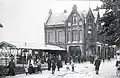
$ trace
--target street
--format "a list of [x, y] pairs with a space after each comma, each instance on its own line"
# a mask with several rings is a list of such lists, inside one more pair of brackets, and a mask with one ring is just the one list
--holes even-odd
[[[100, 75], [96, 75], [94, 69], [94, 65], [89, 63], [89, 62], [82, 63], [78, 64], [75, 64], [75, 72], [72, 72], [70, 68], [70, 71], [67, 71], [66, 68], [65, 64], [64, 67], [59, 71], [57, 71], [57, 68], [55, 73], [54, 75], [50, 73], [52, 72], [50, 71], [46, 71], [48, 70], [43, 71], [42, 75], [41, 73], [37, 74], [27, 75], [23, 74], [14, 76], [8, 76], [4, 78], [117, 78], [116, 75], [116, 69], [115, 65], [116, 61], [115, 59], [112, 59], [110, 62], [106, 60], [104, 63], [102, 61], [101, 64], [99, 74]], [[71, 66], [70, 67], [71, 69]]]

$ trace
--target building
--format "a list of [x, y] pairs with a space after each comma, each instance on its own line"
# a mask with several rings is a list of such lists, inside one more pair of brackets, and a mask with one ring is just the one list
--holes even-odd
[[49, 11], [49, 14], [44, 24], [45, 36], [45, 44], [55, 45], [66, 49], [67, 50], [69, 55], [81, 55], [88, 56], [92, 54], [98, 54], [95, 52], [99, 52], [97, 50], [101, 49], [98, 46], [100, 45], [101, 47], [101, 44], [97, 44], [98, 40], [98, 34], [97, 30], [98, 30], [99, 23], [97, 23], [97, 21], [99, 18], [99, 12], [97, 11], [92, 11], [90, 7], [88, 11], [78, 11], [76, 5], [73, 5], [71, 12], [67, 12], [65, 9], [63, 13], [55, 13], [57, 14], [52, 13], [52, 10]]

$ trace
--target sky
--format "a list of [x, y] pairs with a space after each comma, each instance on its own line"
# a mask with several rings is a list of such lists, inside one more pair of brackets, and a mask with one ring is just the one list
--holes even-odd
[[96, 0], [92, 1], [92, 0], [90, 2], [86, 0], [53, 0], [0, 0], [0, 22], [3, 26], [3, 28], [0, 28], [0, 40], [3, 41], [19, 42], [35, 43], [44, 44], [44, 25], [45, 19], [46, 19], [48, 15], [49, 9], [51, 9], [53, 13], [62, 13], [64, 10], [71, 11], [73, 5], [76, 4], [79, 11], [80, 10], [88, 10], [90, 6], [92, 9], [96, 7], [96, 6], [100, 6], [102, 4], [101, 2]]

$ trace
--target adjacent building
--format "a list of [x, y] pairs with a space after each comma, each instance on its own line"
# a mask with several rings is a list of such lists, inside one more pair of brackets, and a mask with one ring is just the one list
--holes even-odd
[[76, 5], [73, 5], [72, 9], [69, 13], [67, 10], [63, 10], [65, 11], [61, 13], [53, 13], [52, 10], [50, 10], [47, 18], [44, 24], [45, 36], [45, 44], [55, 45], [66, 49], [69, 55], [81, 55], [88, 56], [92, 54], [99, 54], [101, 53], [96, 53], [100, 51], [101, 43], [98, 41], [101, 40], [98, 34], [98, 29], [100, 25], [100, 23], [98, 23], [98, 19], [100, 18], [99, 12], [97, 11], [92, 11], [90, 7], [88, 11], [80, 11], [78, 10]]

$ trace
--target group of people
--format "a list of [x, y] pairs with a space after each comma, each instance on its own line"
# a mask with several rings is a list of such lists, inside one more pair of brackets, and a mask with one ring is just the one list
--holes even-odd
[[59, 72], [61, 67], [62, 69], [62, 60], [60, 55], [50, 55], [47, 60], [48, 67], [48, 71], [50, 71], [52, 68], [52, 74], [56, 73], [55, 72], [56, 67], [57, 67]]
[[42, 60], [38, 59], [36, 61], [31, 58], [31, 59], [28, 60], [28, 66], [25, 66], [25, 72], [27, 76], [28, 72], [30, 74], [39, 72], [42, 73], [41, 65], [41, 61]]
[[70, 57], [66, 56], [65, 59], [65, 64], [66, 66], [69, 61], [70, 65], [72, 61], [75, 63], [81, 63], [86, 61], [85, 57], [81, 56], [78, 54], [79, 55], [68, 56]]
[[[52, 70], [52, 72], [50, 73], [54, 74], [56, 69], [56, 67], [59, 72], [61, 67], [62, 68], [63, 67], [62, 60], [60, 55], [51, 55], [49, 56], [48, 57], [47, 61], [48, 67], [48, 71]], [[31, 58], [28, 60], [28, 66], [25, 66], [25, 72], [27, 76], [28, 72], [30, 74], [38, 72], [42, 73], [42, 68], [41, 67], [42, 63], [41, 65], [41, 59], [37, 59], [36, 61]], [[80, 59], [79, 55], [76, 61], [75, 58], [71, 56], [72, 57], [66, 57], [65, 59], [65, 63], [67, 67], [66, 68], [67, 70], [71, 70], [69, 69], [69, 65], [71, 65], [71, 68], [74, 73], [74, 67], [75, 67], [74, 63], [79, 62], [77, 63], [81, 62]], [[98, 56], [96, 60], [94, 56], [90, 56], [90, 63], [94, 65], [95, 67], [96, 74], [99, 74], [99, 69], [101, 62], [100, 56], [99, 58]], [[15, 66], [14, 57], [15, 56], [11, 55], [11, 59], [8, 66], [7, 67], [9, 68], [8, 75], [10, 75], [14, 76], [15, 74]], [[120, 69], [119, 63], [120, 65], [120, 54], [117, 54], [117, 58], [116, 67], [118, 67], [119, 65], [119, 71]]]

